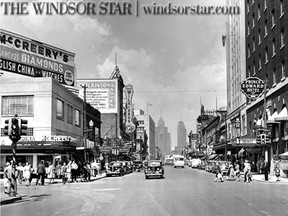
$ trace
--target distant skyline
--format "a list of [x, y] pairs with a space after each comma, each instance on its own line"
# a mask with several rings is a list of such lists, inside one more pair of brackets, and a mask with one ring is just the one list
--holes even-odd
[[[88, 78], [108, 78], [115, 67], [115, 53], [117, 53], [117, 63], [125, 84], [132, 84], [134, 88], [134, 108], [147, 111], [147, 103], [150, 103], [148, 113], [156, 122], [162, 116], [171, 134], [172, 148], [176, 145], [178, 121], [183, 120], [188, 131], [196, 132], [196, 120], [200, 112], [200, 99], [207, 109], [216, 109], [216, 97], [218, 107], [226, 106], [226, 88], [225, 49], [222, 45], [222, 37], [225, 33], [225, 22], [228, 15], [152, 15], [130, 16], [108, 15], [104, 16], [96, 15], [36, 15], [32, 13], [28, 15], [3, 15], [3, 7], [0, 7], [0, 28], [17, 33], [60, 48], [75, 53], [75, 62], [77, 70], [77, 78], [83, 79]], [[225, 0], [185, 0], [181, 1], [155, 0], [137, 1], [141, 6], [155, 3], [164, 4], [172, 3], [176, 5], [204, 5], [225, 6]], [[33, 0], [34, 3], [42, 1]]]

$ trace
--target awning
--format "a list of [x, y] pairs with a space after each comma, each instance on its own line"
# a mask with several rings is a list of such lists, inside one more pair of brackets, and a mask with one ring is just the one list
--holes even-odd
[[263, 119], [263, 118], [257, 120], [256, 125], [260, 126], [264, 126], [262, 125]]
[[288, 156], [288, 151], [286, 152], [279, 155], [280, 156]]
[[288, 120], [288, 114], [286, 106], [284, 106], [280, 113], [273, 119], [276, 121], [284, 121]]
[[215, 154], [210, 155], [208, 156], [208, 160], [213, 160], [219, 155]]

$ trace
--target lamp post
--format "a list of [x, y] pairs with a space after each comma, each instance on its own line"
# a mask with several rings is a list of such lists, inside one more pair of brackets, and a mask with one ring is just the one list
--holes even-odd
[[95, 132], [94, 134], [95, 131], [93, 127], [94, 125], [94, 123], [91, 119], [89, 122], [89, 131], [92, 132], [94, 146], [94, 160], [96, 156], [95, 157], [96, 152], [95, 151], [96, 151], [95, 142]]

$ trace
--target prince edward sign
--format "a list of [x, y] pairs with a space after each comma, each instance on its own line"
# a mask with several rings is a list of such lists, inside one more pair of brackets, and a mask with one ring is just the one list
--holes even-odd
[[244, 95], [248, 98], [252, 100], [256, 99], [259, 95], [263, 92], [265, 84], [263, 80], [262, 80], [257, 77], [249, 77], [241, 83], [241, 90]]

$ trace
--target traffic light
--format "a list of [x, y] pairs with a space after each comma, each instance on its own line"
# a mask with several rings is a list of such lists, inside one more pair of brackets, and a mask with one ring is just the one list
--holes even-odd
[[266, 143], [266, 134], [260, 134], [261, 138], [261, 145], [265, 145]]
[[265, 145], [266, 143], [266, 134], [258, 134], [256, 140], [257, 144], [260, 145]]
[[271, 144], [271, 134], [268, 133], [265, 138], [265, 143], [267, 144]]
[[20, 135], [28, 136], [27, 135], [27, 129], [28, 127], [27, 126], [28, 120], [20, 119], [19, 118], [20, 122]]
[[5, 137], [6, 136], [10, 136], [11, 134], [11, 119], [6, 119], [5, 121], [4, 132]]
[[20, 138], [20, 134], [19, 119], [17, 118], [12, 118], [11, 121], [11, 132], [10, 137], [13, 139], [18, 138], [16, 139]]

